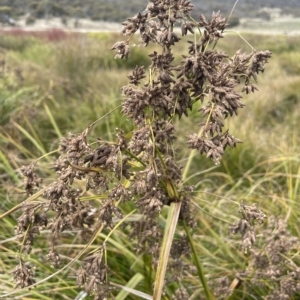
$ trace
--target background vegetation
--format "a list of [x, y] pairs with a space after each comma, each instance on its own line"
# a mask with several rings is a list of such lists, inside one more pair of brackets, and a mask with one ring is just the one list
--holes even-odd
[[[239, 238], [228, 234], [228, 227], [238, 219], [239, 203], [256, 204], [269, 218], [273, 216], [287, 220], [289, 234], [299, 239], [300, 235], [299, 221], [300, 216], [299, 195], [300, 173], [299, 160], [300, 75], [299, 54], [300, 38], [283, 36], [278, 37], [246, 35], [245, 38], [257, 49], [268, 49], [274, 53], [265, 73], [259, 79], [260, 92], [246, 97], [246, 106], [239, 115], [228, 122], [227, 127], [245, 142], [235, 149], [227, 151], [219, 167], [203, 157], [195, 156], [188, 179], [196, 186], [194, 206], [196, 219], [199, 224], [193, 234], [195, 244], [209, 281], [214, 290], [222, 287], [221, 279], [226, 278], [228, 287], [247, 267], [252, 259], [239, 248]], [[1, 214], [25, 199], [19, 172], [20, 167], [33, 161], [39, 157], [57, 149], [60, 138], [70, 132], [81, 132], [89, 124], [120, 104], [122, 97], [119, 89], [126, 84], [128, 72], [138, 64], [147, 66], [149, 62], [146, 52], [141, 48], [134, 48], [127, 62], [115, 60], [109, 49], [120, 38], [116, 35], [107, 33], [80, 35], [52, 31], [41, 34], [31, 34], [15, 31], [1, 37], [0, 117], [0, 192]], [[154, 271], [147, 255], [137, 255], [126, 231], [120, 230], [113, 234], [107, 246], [109, 265], [112, 271], [112, 282], [130, 287], [151, 294]], [[90, 299], [76, 285], [74, 269], [70, 267], [32, 290], [14, 294], [13, 299]], [[17, 214], [1, 219], [0, 246], [0, 297], [13, 290], [13, 284], [10, 272], [15, 266], [15, 258], [18, 254], [19, 244], [13, 236]], [[132, 125], [116, 111], [96, 126], [91, 136], [114, 140], [114, 128], [121, 128], [127, 133]], [[27, 259], [39, 267], [34, 276], [39, 280], [53, 274], [56, 270], [48, 265], [45, 255], [48, 246], [44, 238], [50, 233], [45, 230], [41, 235], [40, 242]], [[231, 299], [261, 299], [272, 290], [272, 282], [267, 284], [268, 288], [259, 288], [247, 277], [237, 288]], [[60, 247], [64, 262], [69, 262], [75, 254], [76, 249], [83, 249], [84, 242], [78, 232], [66, 232], [62, 237]], [[190, 118], [184, 118], [184, 124], [179, 127], [178, 151], [184, 165], [188, 155], [185, 144], [191, 127], [198, 127], [197, 112], [192, 112]], [[201, 299], [202, 287], [192, 270], [184, 275], [183, 285], [195, 299]], [[247, 49], [248, 45], [235, 35], [229, 35], [226, 43], [220, 42], [220, 46], [230, 55], [238, 48]], [[55, 172], [46, 167], [52, 160], [51, 156], [45, 156], [38, 165], [38, 170], [46, 183], [55, 180]], [[267, 235], [263, 234], [268, 225], [268, 221], [260, 229], [262, 233], [256, 243], [257, 249], [265, 248]], [[171, 299], [177, 286], [171, 284], [166, 291], [165, 299]], [[127, 296], [117, 290], [117, 299], [141, 299], [137, 296]], [[105, 232], [97, 238], [95, 245], [100, 244], [105, 237]], [[175, 51], [182, 53], [187, 46], [181, 44]], [[299, 266], [298, 253], [294, 252], [294, 256]], [[192, 263], [188, 255], [185, 262]], [[93, 199], [100, 204], [101, 199]]]
[[[54, 16], [67, 16], [77, 18], [86, 18], [95, 20], [99, 20], [123, 22], [127, 18], [143, 10], [148, 1], [144, 0], [133, 0], [129, 1], [117, 0], [87, 0], [83, 1], [77, 0], [16, 0], [12, 1], [8, 0], [0, 0], [0, 10], [16, 17], [22, 15], [30, 13], [33, 17], [40, 18], [44, 18]], [[263, 17], [259, 9], [262, 7], [276, 7], [281, 8], [283, 13], [289, 14], [300, 17], [300, 9], [298, 0], [291, 0], [287, 1], [281, 0], [264, 0], [263, 2], [259, 0], [252, 0], [250, 1], [241, 1], [235, 10], [235, 14], [236, 18]], [[210, 17], [212, 11], [222, 11], [223, 14], [229, 14], [236, 0], [221, 1], [217, 0], [202, 0], [200, 1], [193, 1], [195, 6], [194, 14], [197, 18], [200, 12]]]

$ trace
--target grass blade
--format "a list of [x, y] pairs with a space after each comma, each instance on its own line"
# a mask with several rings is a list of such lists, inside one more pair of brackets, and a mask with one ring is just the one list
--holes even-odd
[[157, 271], [156, 275], [155, 282], [153, 297], [154, 300], [160, 300], [162, 294], [164, 283], [167, 265], [173, 238], [175, 232], [178, 219], [181, 207], [181, 203], [179, 202], [173, 203], [170, 206], [163, 239]]
[[36, 139], [34, 139], [34, 137], [27, 131], [25, 129], [15, 122], [13, 122], [13, 125], [27, 137], [33, 144], [43, 155], [47, 153], [46, 152], [44, 148], [40, 145]]
[[54, 129], [59, 139], [63, 139], [61, 138], [63, 137], [61, 132], [49, 108], [47, 105], [47, 104], [44, 103], [44, 107], [47, 114]]
[[13, 178], [15, 182], [17, 182], [19, 181], [18, 177], [10, 163], [2, 151], [0, 149], [0, 161], [4, 162], [3, 163], [2, 167], [0, 164], [0, 168], [4, 170], [7, 174], [9, 174], [11, 178]]
[[134, 290], [137, 284], [145, 278], [139, 273], [136, 273], [125, 286], [118, 285], [118, 287], [120, 287], [123, 289], [119, 293], [115, 298], [115, 300], [123, 300], [131, 293], [140, 297], [144, 299], [152, 299], [152, 296], [146, 294], [143, 296], [141, 292]]

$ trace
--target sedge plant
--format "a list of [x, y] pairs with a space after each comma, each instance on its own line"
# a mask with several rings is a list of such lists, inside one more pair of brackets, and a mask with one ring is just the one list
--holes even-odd
[[[178, 282], [177, 299], [188, 299], [187, 291], [179, 284], [185, 267], [180, 258], [188, 252], [192, 255], [197, 275], [202, 285], [204, 299], [218, 299], [210, 289], [194, 244], [191, 231], [198, 225], [194, 220], [191, 205], [194, 187], [187, 185], [186, 181], [195, 153], [202, 154], [218, 165], [227, 148], [232, 148], [242, 141], [230, 134], [224, 120], [237, 114], [244, 106], [242, 93], [250, 94], [259, 90], [255, 82], [271, 56], [271, 51], [259, 51], [250, 46], [250, 53], [244, 53], [238, 50], [232, 58], [218, 49], [218, 41], [222, 38], [230, 20], [221, 17], [220, 13], [213, 13], [210, 20], [201, 14], [198, 21], [191, 17], [193, 6], [189, 0], [150, 0], [146, 9], [123, 23], [125, 40], [116, 42], [111, 49], [115, 51], [115, 59], [130, 59], [130, 48], [133, 35], [139, 33], [142, 46], [147, 47], [150, 42], [156, 44], [160, 50], [149, 53], [150, 63], [148, 70], [138, 65], [128, 77], [130, 83], [122, 88], [123, 101], [120, 107], [123, 117], [132, 123], [132, 131], [128, 133], [116, 127], [114, 141], [106, 141], [100, 137], [95, 141], [90, 141], [90, 132], [106, 115], [91, 124], [79, 134], [70, 134], [62, 139], [59, 146], [59, 155], [51, 166], [57, 174], [56, 180], [48, 185], [44, 184], [34, 168], [39, 160], [21, 168], [20, 172], [24, 178], [24, 187], [28, 196], [21, 204], [0, 216], [3, 218], [17, 210], [22, 212], [17, 219], [16, 236], [20, 243], [18, 262], [12, 273], [16, 288], [31, 288], [50, 279], [70, 266], [76, 264], [77, 284], [96, 299], [114, 299], [118, 285], [110, 280], [111, 269], [107, 260], [107, 244], [110, 238], [121, 227], [134, 243], [137, 256], [149, 259], [156, 275], [151, 278], [151, 294], [128, 287], [123, 291], [144, 299], [163, 299], [165, 290], [171, 281]], [[50, 230], [49, 249], [46, 258], [58, 271], [40, 281], [35, 281], [33, 268], [24, 260], [34, 247], [34, 242], [43, 228]], [[242, 233], [242, 248], [247, 252], [255, 242], [255, 223], [264, 221], [265, 216], [257, 207], [241, 204], [242, 218], [229, 229], [235, 233]], [[186, 148], [191, 149], [185, 164], [181, 164], [176, 149], [176, 126], [186, 118], [189, 112], [196, 109], [199, 113], [199, 121], [186, 136]], [[59, 249], [60, 239], [64, 231], [80, 231], [81, 238], [87, 242], [76, 254], [61, 268], [62, 259]], [[190, 37], [186, 53], [175, 59], [173, 52], [180, 40], [177, 24], [181, 26], [181, 35]], [[174, 242], [175, 231], [180, 225], [185, 233]], [[109, 232], [100, 245], [94, 245], [95, 240], [105, 232]], [[167, 267], [172, 266], [172, 276], [166, 277]], [[239, 280], [231, 284], [229, 291], [233, 291]]]

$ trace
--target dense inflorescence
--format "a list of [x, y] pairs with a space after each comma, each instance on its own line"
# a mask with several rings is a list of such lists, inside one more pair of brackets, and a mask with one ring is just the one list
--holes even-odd
[[[56, 268], [61, 262], [59, 254], [55, 248], [61, 233], [67, 230], [79, 230], [86, 236], [95, 235], [100, 228], [114, 228], [114, 219], [122, 220], [123, 214], [119, 205], [131, 201], [143, 216], [130, 224], [130, 237], [136, 240], [136, 250], [151, 255], [156, 266], [163, 234], [158, 216], [164, 207], [174, 202], [182, 202], [179, 220], [191, 227], [195, 226], [190, 210], [193, 187], [183, 185], [182, 168], [176, 157], [176, 135], [175, 120], [187, 116], [197, 101], [202, 103], [199, 113], [199, 133], [191, 133], [187, 139], [188, 147], [206, 155], [218, 165], [227, 147], [234, 147], [241, 141], [224, 129], [224, 119], [235, 114], [243, 107], [242, 96], [238, 91], [241, 84], [246, 93], [254, 92], [257, 88], [255, 84], [258, 74], [264, 71], [264, 66], [272, 54], [268, 51], [257, 51], [253, 49], [252, 53], [246, 54], [239, 51], [231, 58], [225, 53], [216, 50], [216, 43], [222, 37], [228, 22], [218, 13], [214, 13], [209, 21], [202, 14], [197, 22], [190, 16], [193, 6], [189, 0], [150, 0], [146, 9], [124, 22], [123, 33], [128, 40], [115, 43], [111, 49], [115, 51], [115, 58], [130, 59], [130, 39], [138, 30], [143, 47], [153, 42], [161, 47], [161, 52], [154, 51], [148, 55], [151, 61], [148, 75], [142, 66], [137, 66], [128, 77], [130, 83], [122, 88], [124, 99], [122, 106], [122, 114], [133, 122], [134, 127], [129, 138], [121, 129], [116, 129], [115, 141], [105, 141], [99, 138], [96, 143], [89, 143], [88, 136], [93, 124], [80, 134], [70, 134], [60, 142], [59, 155], [52, 167], [57, 174], [57, 180], [43, 189], [44, 201], [37, 204], [25, 203], [16, 228], [17, 234], [23, 242], [23, 249], [30, 252], [35, 236], [39, 234], [41, 228], [49, 228], [51, 232], [51, 248], [46, 257]], [[95, 299], [104, 299], [109, 296], [111, 291], [108, 279], [108, 266], [104, 258], [103, 246], [84, 259], [82, 267], [77, 271], [77, 281], [79, 286], [84, 286], [87, 292], [95, 295]], [[171, 254], [174, 260], [169, 266], [180, 271], [180, 275], [187, 266], [178, 258], [190, 252], [186, 236], [181, 236], [172, 248]], [[179, 23], [182, 35], [194, 34], [194, 41], [189, 41], [189, 50], [179, 64], [175, 64], [172, 48], [181, 40], [175, 28]], [[41, 182], [32, 165], [21, 169], [27, 194], [32, 195], [34, 190], [38, 188]], [[13, 271], [17, 286], [27, 286], [33, 283], [31, 271], [26, 277], [21, 274], [26, 267], [21, 260], [20, 265]], [[242, 233], [244, 247], [250, 246], [253, 242], [252, 231], [243, 225], [245, 220], [233, 227], [232, 231]], [[81, 197], [89, 190], [103, 197], [100, 207], [88, 201], [81, 201]], [[187, 294], [182, 285], [176, 297]], [[200, 33], [200, 37], [196, 35], [196, 28]], [[178, 275], [174, 280], [181, 281]], [[82, 181], [86, 184], [76, 184]]]
[[297, 299], [300, 292], [300, 286], [299, 282], [300, 276], [299, 260], [296, 253], [297, 253], [300, 246], [299, 238], [292, 236], [287, 227], [287, 222], [284, 220], [275, 218], [274, 216], [271, 216], [268, 221], [268, 226], [260, 233], [263, 237], [263, 243], [261, 248], [255, 248], [251, 249], [251, 259], [245, 271], [238, 274], [239, 280], [260, 289], [269, 288], [270, 290], [269, 294], [264, 298], [265, 300], [286, 299]]
[[256, 240], [255, 231], [255, 227], [257, 224], [261, 224], [265, 221], [266, 216], [263, 212], [254, 205], [250, 206], [247, 206], [243, 204], [242, 203], [240, 211], [239, 211], [242, 215], [241, 219], [230, 227], [229, 230], [230, 232], [235, 234], [240, 233], [242, 238], [242, 247], [246, 254], [248, 250], [252, 248], [252, 245], [254, 245]]

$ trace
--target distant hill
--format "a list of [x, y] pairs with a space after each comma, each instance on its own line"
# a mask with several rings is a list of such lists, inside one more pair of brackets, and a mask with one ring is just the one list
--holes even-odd
[[[27, 13], [32, 18], [47, 18], [53, 16], [57, 17], [88, 18], [86, 19], [120, 22], [124, 21], [129, 17], [143, 10], [148, 2], [147, 0], [58, 0], [0, 0], [0, 14], [4, 14], [16, 18]], [[239, 18], [252, 17], [268, 17], [265, 12], [260, 11], [262, 7], [281, 8], [282, 14], [291, 14], [296, 17], [300, 17], [300, 0], [240, 0], [238, 3], [234, 12], [234, 17]], [[201, 13], [208, 16], [214, 11], [220, 11], [225, 16], [229, 14], [236, 0], [192, 0], [195, 7], [195, 17]]]

